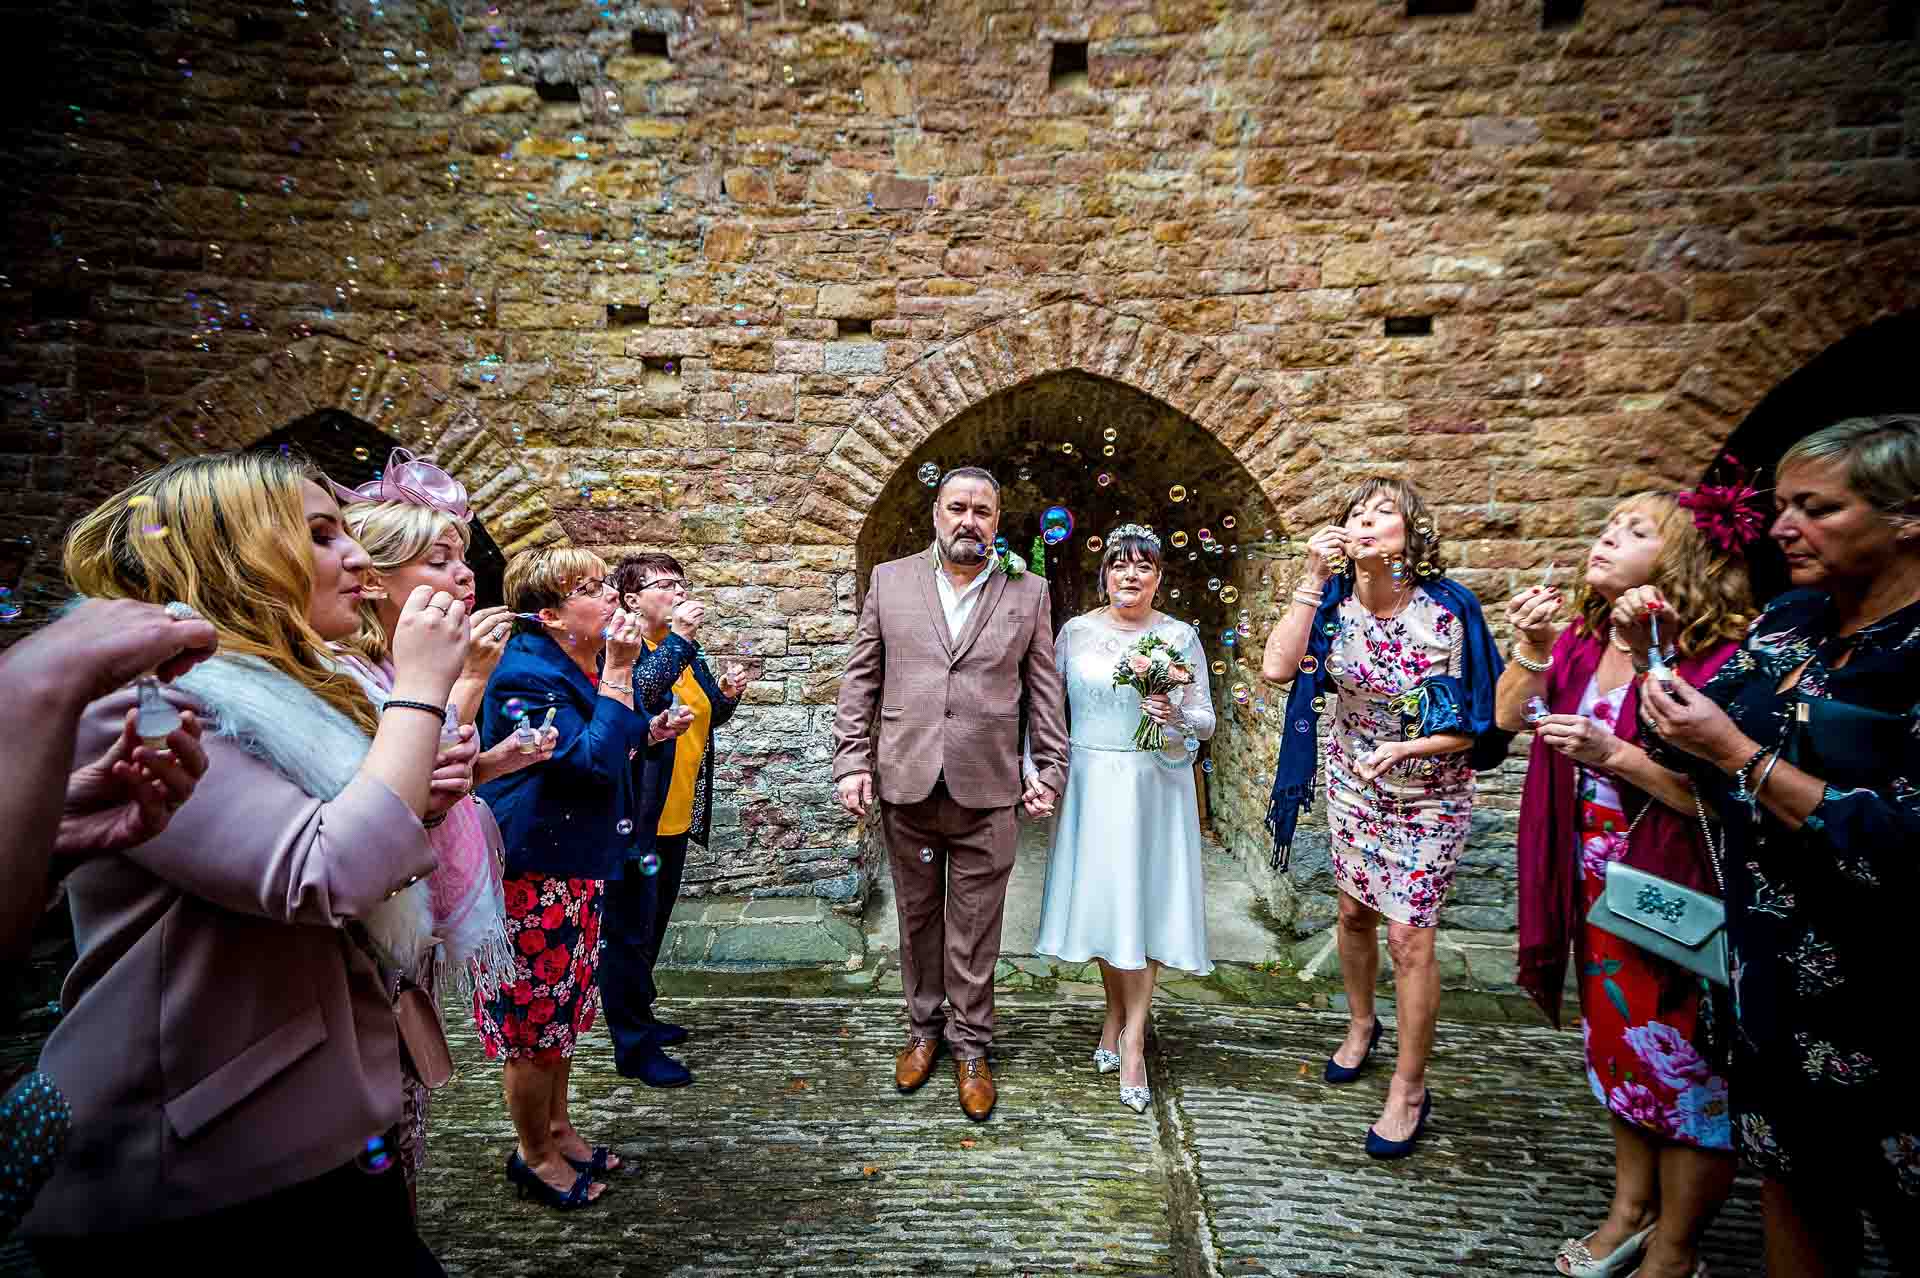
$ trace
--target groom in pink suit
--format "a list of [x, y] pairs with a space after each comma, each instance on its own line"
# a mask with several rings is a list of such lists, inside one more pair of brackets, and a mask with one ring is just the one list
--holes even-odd
[[[961, 1108], [975, 1122], [988, 1118], [997, 1096], [987, 1058], [994, 1026], [993, 977], [1000, 950], [1006, 886], [1018, 842], [1016, 803], [1036, 818], [1049, 814], [1064, 785], [1069, 753], [1062, 680], [1055, 664], [1048, 584], [993, 548], [999, 523], [999, 485], [987, 471], [969, 466], [948, 473], [935, 491], [935, 544], [927, 550], [877, 566], [872, 575], [836, 707], [834, 775], [841, 803], [858, 816], [868, 815], [878, 795], [879, 821], [894, 879], [900, 931], [902, 979], [911, 1022], [910, 1039], [896, 1059], [895, 1084], [906, 1093], [926, 1083], [943, 1039], [954, 1059]], [[1023, 721], [1036, 775], [1022, 785], [1021, 740]]]

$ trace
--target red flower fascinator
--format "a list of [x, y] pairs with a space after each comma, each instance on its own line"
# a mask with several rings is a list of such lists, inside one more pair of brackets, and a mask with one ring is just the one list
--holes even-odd
[[1731, 484], [1713, 484], [1705, 482], [1676, 496], [1677, 503], [1691, 511], [1694, 525], [1711, 544], [1727, 555], [1741, 554], [1764, 534], [1767, 520], [1755, 503], [1760, 491], [1749, 484], [1746, 469], [1730, 454], [1725, 460], [1733, 472]]
[[408, 448], [396, 447], [390, 455], [381, 478], [351, 489], [329, 480], [334, 495], [343, 505], [371, 501], [393, 501], [425, 506], [450, 515], [464, 523], [472, 519], [466, 488], [449, 473], [432, 462], [417, 458]]

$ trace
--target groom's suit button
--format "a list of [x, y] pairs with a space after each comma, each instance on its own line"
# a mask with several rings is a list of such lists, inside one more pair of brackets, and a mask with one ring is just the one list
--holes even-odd
[[955, 713], [953, 710], [949, 709], [945, 711], [945, 717], [950, 718], [955, 717]]

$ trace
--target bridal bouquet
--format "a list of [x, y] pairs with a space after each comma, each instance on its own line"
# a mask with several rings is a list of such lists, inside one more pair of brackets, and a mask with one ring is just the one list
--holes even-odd
[[[1149, 633], [1123, 654], [1114, 672], [1113, 687], [1133, 687], [1143, 697], [1185, 688], [1194, 681], [1194, 672], [1181, 653], [1159, 635]], [[1137, 749], [1158, 752], [1166, 747], [1166, 739], [1162, 727], [1143, 711], [1134, 739]]]

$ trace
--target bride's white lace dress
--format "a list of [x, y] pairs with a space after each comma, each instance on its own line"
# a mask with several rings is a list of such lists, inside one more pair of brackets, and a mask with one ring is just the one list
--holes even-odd
[[1054, 829], [1037, 944], [1037, 950], [1075, 963], [1102, 957], [1118, 968], [1139, 969], [1151, 958], [1166, 966], [1202, 974], [1212, 970], [1206, 943], [1201, 848], [1192, 760], [1182, 740], [1211, 738], [1215, 725], [1204, 652], [1192, 626], [1163, 616], [1150, 627], [1189, 661], [1196, 676], [1177, 709], [1186, 726], [1169, 725], [1167, 752], [1140, 751], [1132, 740], [1141, 715], [1141, 696], [1129, 687], [1113, 687], [1113, 672], [1122, 654], [1147, 632], [1117, 629], [1096, 612], [1069, 619], [1056, 638], [1056, 660], [1066, 684], [1071, 730], [1071, 762]]

